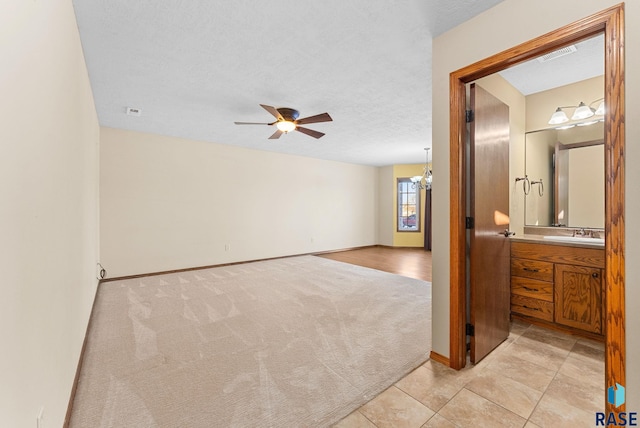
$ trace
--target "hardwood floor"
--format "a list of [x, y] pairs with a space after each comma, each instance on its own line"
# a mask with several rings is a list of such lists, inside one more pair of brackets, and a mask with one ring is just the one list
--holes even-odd
[[426, 251], [422, 248], [405, 248], [377, 246], [359, 249], [321, 254], [317, 254], [317, 256], [397, 274], [413, 278], [431, 282], [432, 280], [432, 259], [430, 251]]

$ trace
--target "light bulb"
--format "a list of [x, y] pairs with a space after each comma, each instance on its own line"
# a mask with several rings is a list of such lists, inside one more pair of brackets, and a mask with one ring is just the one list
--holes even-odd
[[283, 120], [276, 122], [276, 124], [277, 128], [281, 131], [285, 133], [287, 133], [291, 131], [296, 129], [296, 126], [294, 122]]

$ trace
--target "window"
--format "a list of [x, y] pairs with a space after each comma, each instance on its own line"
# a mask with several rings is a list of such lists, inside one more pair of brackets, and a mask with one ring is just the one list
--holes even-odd
[[420, 203], [420, 189], [408, 178], [398, 178], [397, 185], [397, 231], [418, 232], [420, 231], [420, 213], [419, 209]]

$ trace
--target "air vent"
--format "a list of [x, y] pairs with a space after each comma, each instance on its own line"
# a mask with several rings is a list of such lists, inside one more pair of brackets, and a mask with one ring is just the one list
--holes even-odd
[[141, 109], [137, 108], [129, 107], [127, 107], [126, 112], [127, 115], [134, 116], [141, 116]]
[[536, 59], [541, 63], [542, 63], [556, 59], [560, 57], [574, 53], [578, 50], [575, 45], [571, 45], [561, 49], [551, 52]]

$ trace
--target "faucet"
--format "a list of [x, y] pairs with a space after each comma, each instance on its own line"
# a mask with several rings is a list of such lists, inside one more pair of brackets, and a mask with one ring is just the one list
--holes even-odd
[[593, 237], [593, 231], [589, 229], [579, 228], [581, 229], [574, 229], [573, 231], [573, 235], [571, 236], [578, 237], [578, 236], [585, 237]]

